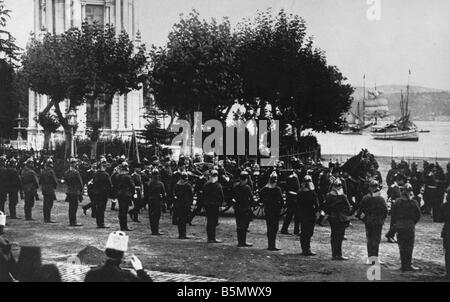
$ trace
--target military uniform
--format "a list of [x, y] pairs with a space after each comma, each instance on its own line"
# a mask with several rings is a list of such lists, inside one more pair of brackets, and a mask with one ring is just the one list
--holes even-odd
[[404, 195], [396, 201], [392, 208], [391, 218], [393, 221], [397, 235], [401, 261], [403, 271], [412, 269], [411, 268], [415, 236], [415, 226], [420, 219], [420, 209], [416, 201]]
[[182, 239], [188, 238], [186, 236], [186, 224], [189, 222], [190, 208], [193, 202], [193, 195], [192, 186], [188, 182], [184, 182], [181, 180], [174, 186], [174, 214], [176, 222], [178, 226], [179, 238]]
[[131, 176], [123, 172], [121, 172], [114, 177], [113, 184], [116, 189], [119, 206], [119, 219], [120, 227], [122, 231], [128, 231], [127, 220], [128, 210], [132, 200], [132, 198], [135, 192], [135, 186]]
[[447, 197], [447, 202], [443, 204], [440, 211], [442, 220], [444, 222], [444, 226], [442, 231], [443, 245], [445, 253], [446, 276], [447, 279], [450, 279], [450, 202], [448, 201], [450, 197]]
[[250, 186], [247, 184], [242, 184], [242, 183], [235, 186], [234, 191], [234, 198], [236, 202], [234, 206], [235, 215], [236, 219], [237, 231], [238, 246], [245, 246], [246, 244], [247, 231], [250, 223], [252, 220], [252, 216], [251, 206], [253, 202], [253, 195]]
[[15, 168], [13, 167], [8, 167], [5, 174], [5, 178], [6, 180], [5, 185], [9, 199], [9, 208], [10, 218], [13, 219], [17, 219], [16, 211], [16, 207], [18, 203], [18, 194], [21, 189], [21, 180], [19, 174]]
[[97, 227], [101, 228], [105, 227], [104, 218], [107, 202], [112, 190], [112, 185], [110, 177], [108, 173], [104, 170], [97, 170], [93, 176], [92, 183], [92, 194], [96, 207], [96, 215], [95, 215]]
[[207, 226], [206, 224], [207, 238], [208, 242], [216, 241], [216, 228], [218, 224], [220, 207], [224, 201], [224, 196], [221, 183], [216, 182], [207, 182], [204, 187], [203, 191], [203, 195], [204, 203], [206, 210]]
[[0, 167], [0, 210], [1, 212], [5, 212], [5, 205], [7, 197], [7, 189], [6, 185], [7, 181], [6, 176], [6, 168], [4, 165], [3, 159], [0, 159], [1, 160]]
[[325, 209], [325, 213], [329, 215], [328, 221], [329, 221], [331, 228], [331, 241], [332, 253], [333, 259], [342, 259], [342, 243], [344, 239], [345, 235], [345, 231], [349, 224], [350, 205], [346, 196], [344, 195], [339, 195], [332, 193], [327, 194], [324, 205]]
[[314, 233], [314, 229], [316, 220], [316, 214], [319, 208], [318, 199], [316, 194], [314, 190], [302, 189], [299, 193], [297, 197], [297, 201], [298, 205], [297, 208], [301, 227], [300, 240], [301, 247], [304, 254], [311, 255], [311, 249], [310, 245], [311, 239]]
[[260, 197], [261, 201], [264, 205], [266, 223], [267, 227], [268, 247], [269, 250], [276, 250], [276, 237], [279, 227], [279, 221], [280, 217], [281, 209], [284, 203], [282, 193], [280, 187], [276, 186], [272, 187], [264, 186], [260, 192]]
[[66, 195], [67, 195], [66, 201], [69, 203], [69, 220], [70, 226], [77, 226], [77, 212], [79, 203], [82, 197], [84, 185], [80, 174], [77, 170], [73, 168], [69, 168], [65, 173], [63, 178], [67, 187]]
[[281, 231], [282, 234], [288, 234], [288, 229], [293, 217], [294, 217], [294, 234], [299, 234], [299, 223], [297, 205], [297, 195], [300, 188], [300, 184], [297, 173], [293, 172], [289, 177], [287, 181], [286, 188], [286, 201], [287, 211]]
[[133, 199], [134, 208], [128, 212], [130, 216], [134, 222], [139, 222], [139, 214], [140, 210], [146, 205], [143, 202], [143, 184], [142, 177], [140, 173], [134, 172], [131, 176], [132, 179], [135, 186], [135, 195], [134, 193], [132, 201]]
[[45, 167], [41, 173], [39, 181], [40, 183], [43, 196], [43, 208], [44, 222], [51, 222], [51, 212], [53, 204], [56, 199], [55, 191], [57, 187], [57, 179], [54, 170], [50, 167]]
[[32, 210], [35, 204], [35, 198], [37, 190], [39, 186], [39, 182], [38, 177], [36, 173], [33, 169], [27, 166], [22, 170], [21, 176], [22, 184], [22, 189], [24, 193], [25, 204], [24, 207], [25, 216], [26, 220], [32, 220]]
[[381, 240], [381, 236], [382, 230], [388, 211], [384, 198], [380, 196], [373, 196], [369, 194], [362, 199], [360, 206], [359, 212], [364, 214], [363, 220], [365, 224], [366, 231], [367, 245], [368, 257], [379, 257], [379, 247]]
[[159, 225], [164, 198], [166, 196], [166, 192], [164, 186], [164, 184], [156, 179], [155, 179], [146, 183], [144, 187], [144, 196], [145, 200], [148, 205], [150, 227], [151, 229], [152, 235], [159, 235]]

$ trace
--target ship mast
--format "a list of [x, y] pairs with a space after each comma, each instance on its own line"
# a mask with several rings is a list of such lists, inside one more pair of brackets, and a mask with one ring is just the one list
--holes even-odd
[[[363, 128], [365, 125], [365, 98], [366, 94], [365, 83], [365, 77], [366, 77], [364, 74], [363, 79], [363, 97], [362, 114], [362, 118]], [[359, 109], [358, 110], [359, 112]]]

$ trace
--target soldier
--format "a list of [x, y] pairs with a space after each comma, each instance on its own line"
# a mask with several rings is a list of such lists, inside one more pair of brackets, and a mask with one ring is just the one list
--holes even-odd
[[297, 195], [300, 188], [300, 184], [297, 173], [293, 170], [292, 173], [289, 177], [287, 181], [286, 188], [286, 201], [287, 211], [282, 228], [280, 234], [290, 235], [288, 229], [293, 217], [294, 217], [294, 234], [298, 235], [299, 227], [299, 222], [297, 212], [298, 214], [297, 207]]
[[240, 175], [240, 180], [239, 184], [234, 187], [234, 197], [235, 203], [234, 208], [236, 219], [237, 231], [238, 247], [250, 247], [254, 245], [246, 242], [247, 232], [249, 225], [253, 215], [252, 214], [251, 207], [254, 202], [252, 190], [248, 184], [248, 173], [244, 170]]
[[5, 211], [5, 206], [7, 195], [7, 188], [6, 183], [7, 185], [6, 172], [6, 157], [1, 155], [0, 160], [0, 211], [3, 212]]
[[436, 162], [435, 182], [437, 188], [433, 197], [432, 202], [432, 207], [433, 221], [436, 222], [441, 222], [440, 220], [441, 216], [439, 212], [444, 200], [445, 190], [446, 192], [447, 187], [445, 174], [441, 166]]
[[445, 253], [446, 277], [445, 275], [446, 280], [450, 280], [450, 188], [447, 190], [446, 203], [443, 204], [440, 212], [442, 220], [444, 223], [443, 229], [442, 231], [443, 245]]
[[277, 184], [278, 175], [275, 171], [270, 175], [269, 181], [265, 187], [263, 187], [260, 193], [261, 202], [264, 204], [266, 224], [267, 226], [268, 248], [269, 251], [279, 251], [280, 249], [276, 247], [276, 237], [279, 227], [279, 220], [282, 206], [284, 202], [282, 194], [281, 189]]
[[216, 239], [216, 228], [218, 224], [220, 207], [224, 201], [224, 196], [222, 186], [219, 182], [219, 173], [215, 170], [211, 171], [210, 179], [204, 186], [204, 202], [206, 210], [207, 226], [206, 224], [207, 237], [208, 243], [221, 243], [221, 241]]
[[152, 172], [152, 176], [151, 180], [144, 185], [144, 195], [145, 203], [148, 204], [149, 210], [149, 218], [151, 231], [153, 236], [158, 236], [162, 235], [159, 231], [159, 225], [164, 198], [166, 197], [166, 192], [163, 183], [158, 180], [159, 174], [159, 170], [155, 169]]
[[5, 177], [6, 181], [5, 185], [9, 199], [9, 209], [10, 219], [19, 219], [16, 214], [16, 207], [18, 203], [18, 196], [19, 190], [22, 198], [23, 194], [21, 190], [21, 180], [18, 172], [16, 168], [17, 162], [15, 158], [11, 158], [9, 161]]
[[174, 213], [178, 227], [179, 239], [189, 239], [186, 235], [186, 224], [189, 222], [190, 208], [193, 202], [193, 191], [191, 186], [188, 181], [188, 172], [184, 171], [180, 173], [180, 178], [174, 188]]
[[134, 255], [130, 257], [130, 261], [136, 273], [136, 275], [128, 271], [124, 271], [120, 267], [124, 257], [124, 253], [128, 250], [128, 236], [122, 232], [113, 232], [109, 237], [106, 246], [105, 254], [109, 258], [104, 265], [100, 267], [92, 269], [88, 272], [85, 278], [85, 282], [152, 282], [152, 280], [148, 274], [144, 270], [141, 261]]
[[[400, 198], [401, 194], [401, 190], [405, 184], [405, 178], [402, 173], [397, 173], [394, 177], [394, 181], [393, 183], [389, 188], [387, 192], [388, 200], [391, 204], [391, 208], [397, 199]], [[395, 243], [395, 237], [396, 233], [393, 220], [391, 219], [389, 231], [388, 231], [385, 236], [388, 242], [391, 243]]]
[[25, 198], [24, 213], [25, 211], [25, 219], [28, 221], [32, 221], [32, 210], [34, 206], [36, 193], [39, 186], [39, 182], [38, 177], [35, 171], [33, 170], [34, 166], [34, 159], [30, 158], [26, 160], [24, 169], [23, 169], [21, 174], [22, 186]]
[[315, 186], [312, 179], [308, 174], [304, 178], [304, 182], [298, 194], [297, 203], [297, 209], [301, 226], [300, 243], [301, 243], [302, 253], [303, 256], [315, 256], [316, 254], [312, 252], [310, 247], [311, 237], [313, 236], [316, 219], [316, 214], [319, 208], [318, 199], [315, 190]]
[[418, 171], [418, 167], [416, 163], [414, 161], [411, 165], [411, 171], [410, 178], [410, 182], [413, 188], [413, 192], [417, 200], [418, 199], [420, 201], [419, 197], [421, 189], [423, 184], [422, 175], [423, 174]]
[[379, 247], [381, 240], [381, 236], [383, 225], [387, 216], [388, 211], [386, 203], [383, 197], [380, 195], [381, 189], [378, 181], [374, 180], [369, 183], [369, 194], [363, 197], [360, 206], [359, 211], [357, 216], [360, 217], [364, 221], [366, 230], [367, 246], [368, 255], [367, 264], [372, 265], [373, 264], [372, 257], [376, 257], [378, 263], [382, 263], [378, 260], [379, 254]]
[[331, 192], [327, 194], [324, 206], [325, 212], [330, 217], [328, 218], [331, 228], [331, 236], [332, 258], [334, 260], [348, 260], [348, 258], [342, 255], [342, 243], [345, 237], [345, 231], [349, 224], [350, 205], [346, 196], [343, 190], [342, 184], [339, 178], [336, 178], [333, 183]]
[[165, 191], [167, 195], [166, 201], [166, 205], [163, 208], [170, 207], [173, 200], [172, 188], [171, 179], [173, 174], [171, 166], [170, 158], [166, 157], [165, 161], [164, 166], [161, 171], [161, 181], [164, 185]]
[[57, 179], [55, 173], [53, 169], [53, 159], [48, 159], [45, 164], [43, 171], [41, 173], [39, 181], [40, 183], [43, 196], [43, 207], [44, 223], [48, 223], [51, 224], [56, 222], [51, 220], [51, 212], [53, 205], [53, 203], [56, 199], [55, 191], [57, 187]]
[[121, 231], [131, 231], [127, 225], [127, 220], [128, 210], [135, 192], [135, 186], [133, 180], [129, 174], [128, 163], [125, 161], [123, 161], [118, 171], [118, 175], [113, 179], [113, 185], [116, 189], [119, 206], [119, 219], [120, 227]]
[[398, 171], [397, 164], [395, 161], [395, 160], [392, 159], [391, 164], [391, 169], [388, 171], [386, 179], [387, 186], [390, 187], [392, 186], [395, 180], [394, 178]]
[[62, 181], [66, 184], [67, 188], [66, 195], [67, 195], [66, 200], [69, 204], [69, 223], [71, 227], [79, 227], [83, 225], [77, 223], [77, 215], [78, 205], [82, 197], [84, 185], [80, 174], [77, 169], [77, 159], [71, 157], [69, 168], [65, 173]]
[[135, 186], [135, 193], [134, 191], [132, 202], [133, 200], [134, 207], [133, 209], [129, 211], [130, 219], [131, 218], [133, 222], [140, 223], [140, 222], [138, 218], [141, 208], [145, 206], [145, 204], [143, 204], [143, 183], [141, 174], [141, 165], [137, 163], [135, 165], [134, 171], [131, 176], [132, 179]]
[[96, 214], [95, 216], [96, 220], [97, 228], [102, 229], [108, 228], [104, 222], [104, 216], [108, 199], [111, 193], [112, 187], [111, 179], [109, 175], [106, 171], [107, 167], [107, 162], [105, 158], [102, 158], [100, 162], [99, 169], [94, 173], [92, 181], [92, 194], [96, 207]]
[[419, 206], [413, 198], [412, 186], [410, 184], [406, 184], [403, 189], [400, 197], [394, 204], [392, 208], [391, 218], [396, 229], [401, 261], [401, 269], [403, 272], [412, 271], [418, 271], [417, 267], [412, 266], [412, 260], [415, 236], [415, 226], [420, 219], [421, 214]]

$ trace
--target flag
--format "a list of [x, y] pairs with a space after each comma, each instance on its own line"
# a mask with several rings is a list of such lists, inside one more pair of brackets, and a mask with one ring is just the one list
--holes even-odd
[[409, 68], [409, 75], [411, 75], [411, 70]]
[[133, 162], [134, 164], [138, 164], [140, 163], [140, 159], [139, 154], [138, 144], [135, 131], [133, 126], [131, 141], [129, 152], [128, 156], [129, 160]]

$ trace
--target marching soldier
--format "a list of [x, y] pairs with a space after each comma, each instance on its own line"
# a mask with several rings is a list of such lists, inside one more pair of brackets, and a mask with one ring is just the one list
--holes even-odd
[[236, 219], [237, 231], [238, 243], [238, 247], [250, 247], [254, 245], [246, 242], [247, 232], [252, 216], [251, 206], [254, 201], [252, 191], [248, 183], [248, 173], [244, 170], [240, 175], [240, 183], [234, 187], [234, 195], [235, 203], [234, 208]]
[[204, 201], [206, 210], [207, 226], [206, 224], [207, 237], [208, 243], [221, 243], [221, 241], [216, 239], [216, 228], [218, 224], [219, 218], [219, 213], [220, 207], [223, 203], [224, 197], [222, 186], [219, 182], [219, 174], [217, 170], [211, 171], [210, 180], [205, 184], [203, 192], [204, 194]]
[[53, 169], [53, 159], [48, 159], [45, 164], [45, 166], [42, 172], [39, 180], [43, 196], [43, 207], [44, 223], [56, 223], [51, 220], [51, 212], [53, 204], [56, 199], [55, 191], [57, 187], [57, 179], [55, 173]]
[[450, 189], [447, 189], [447, 192], [446, 203], [443, 204], [440, 212], [443, 223], [444, 221], [444, 226], [442, 231], [443, 245], [445, 253], [446, 276], [444, 277], [448, 280], [450, 280]]
[[193, 202], [193, 192], [192, 187], [188, 181], [188, 172], [184, 171], [180, 173], [180, 178], [174, 188], [174, 213], [177, 224], [178, 225], [179, 239], [189, 239], [186, 235], [186, 224], [189, 222], [190, 208]]
[[282, 228], [280, 234], [290, 235], [288, 229], [293, 217], [294, 217], [294, 235], [296, 231], [298, 235], [299, 226], [297, 206], [297, 195], [300, 188], [300, 184], [297, 173], [294, 170], [287, 180], [286, 189], [286, 199], [287, 211]]
[[142, 201], [143, 197], [143, 184], [141, 172], [141, 168], [140, 164], [136, 164], [133, 174], [131, 176], [135, 186], [135, 192], [133, 195], [133, 202], [134, 206], [133, 209], [129, 211], [130, 218], [131, 218], [133, 222], [140, 223], [140, 222], [138, 218], [141, 208], [145, 206]]
[[108, 228], [104, 222], [104, 218], [107, 202], [112, 190], [112, 185], [110, 175], [106, 172], [107, 166], [107, 162], [104, 157], [100, 162], [99, 169], [94, 173], [92, 181], [92, 194], [96, 207], [96, 214], [95, 216], [96, 220], [97, 228], [102, 229]]
[[264, 205], [265, 212], [265, 216], [267, 228], [268, 246], [268, 251], [279, 251], [280, 249], [276, 247], [276, 237], [279, 227], [279, 220], [282, 206], [284, 202], [282, 194], [281, 189], [277, 184], [277, 175], [275, 171], [270, 175], [269, 181], [265, 187], [261, 189], [260, 196], [261, 200]]
[[125, 161], [123, 161], [118, 171], [118, 173], [113, 180], [113, 184], [116, 189], [117, 193], [117, 197], [119, 205], [119, 219], [120, 227], [121, 231], [131, 231], [127, 225], [127, 220], [128, 210], [135, 192], [135, 186], [133, 180], [129, 174], [128, 163]]
[[387, 216], [388, 211], [386, 203], [384, 199], [380, 194], [381, 189], [379, 183], [374, 179], [369, 185], [369, 194], [363, 197], [359, 209], [358, 216], [364, 221], [366, 230], [368, 256], [367, 263], [369, 265], [373, 264], [372, 257], [376, 257], [378, 260], [379, 254], [379, 247], [381, 240], [381, 236], [383, 225]]
[[166, 195], [164, 184], [158, 180], [159, 174], [159, 170], [155, 169], [152, 172], [152, 177], [150, 181], [145, 184], [144, 189], [144, 196], [145, 200], [148, 205], [149, 209], [149, 219], [151, 231], [153, 236], [158, 236], [162, 235], [159, 231], [159, 224], [163, 205], [163, 201]]
[[325, 213], [329, 215], [328, 219], [331, 227], [331, 236], [332, 258], [334, 260], [348, 260], [348, 258], [342, 255], [342, 243], [345, 237], [345, 230], [349, 225], [350, 205], [346, 196], [344, 192], [342, 184], [339, 178], [336, 178], [333, 183], [331, 192], [327, 194], [324, 206], [325, 208]]
[[413, 198], [412, 186], [410, 184], [406, 184], [403, 189], [400, 197], [392, 206], [391, 218], [393, 221], [394, 226], [397, 233], [398, 244], [400, 253], [401, 263], [401, 269], [403, 272], [410, 271], [415, 271], [419, 268], [412, 266], [412, 260], [415, 236], [415, 226], [420, 219], [421, 215], [419, 206]]
[[39, 182], [38, 177], [35, 171], [33, 170], [34, 166], [34, 162], [32, 158], [30, 158], [25, 162], [25, 166], [21, 173], [22, 187], [24, 194], [25, 204], [24, 206], [25, 218], [28, 222], [32, 220], [32, 210], [34, 206], [35, 202], [36, 193], [39, 186]]
[[6, 173], [7, 175], [6, 168], [6, 159], [3, 155], [0, 158], [0, 210], [1, 212], [5, 212], [5, 205], [7, 197], [7, 188], [6, 183], [7, 185]]
[[301, 227], [300, 240], [302, 251], [302, 256], [315, 256], [316, 254], [312, 252], [310, 247], [311, 237], [313, 236], [316, 219], [316, 214], [319, 208], [318, 199], [315, 190], [315, 186], [311, 177], [312, 176], [306, 175], [304, 178], [304, 183], [302, 186], [298, 195], [297, 203], [298, 203], [297, 209]]
[[77, 169], [77, 159], [71, 157], [69, 168], [64, 175], [63, 180], [67, 187], [66, 196], [67, 194], [66, 200], [69, 204], [69, 223], [71, 227], [79, 227], [83, 225], [77, 223], [77, 212], [79, 203], [82, 198], [83, 191], [84, 185], [80, 174]]
[[20, 190], [21, 196], [23, 196], [21, 189], [21, 180], [18, 172], [16, 168], [17, 162], [15, 158], [10, 158], [7, 169], [5, 173], [5, 177], [6, 181], [5, 185], [9, 199], [9, 209], [10, 219], [18, 219], [16, 212], [16, 207], [18, 203], [18, 195]]

